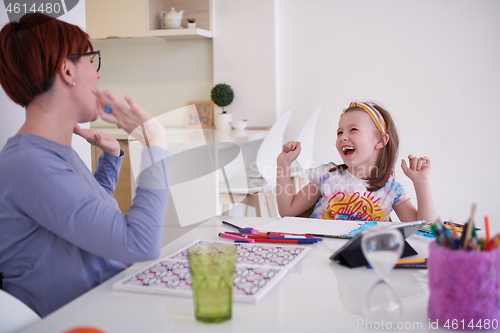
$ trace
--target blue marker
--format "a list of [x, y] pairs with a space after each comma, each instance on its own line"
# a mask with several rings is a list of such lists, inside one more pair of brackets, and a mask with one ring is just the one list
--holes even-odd
[[317, 243], [318, 241], [318, 239], [314, 238], [298, 238], [280, 237], [269, 237], [269, 239], [284, 240], [296, 240], [307, 244], [308, 243]]
[[316, 243], [314, 241], [306, 240], [299, 240], [298, 239], [297, 244], [312, 244]]

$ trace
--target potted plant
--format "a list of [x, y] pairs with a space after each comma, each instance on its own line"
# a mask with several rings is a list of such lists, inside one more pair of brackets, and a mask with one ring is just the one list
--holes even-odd
[[216, 115], [215, 120], [215, 127], [218, 129], [231, 129], [230, 122], [232, 118], [231, 114], [227, 114], [229, 113], [223, 108], [231, 104], [234, 98], [234, 93], [231, 87], [225, 83], [221, 83], [214, 86], [211, 91], [211, 100], [218, 106], [222, 108], [222, 113]]
[[187, 23], [188, 28], [196, 28], [195, 18], [189, 18], [187, 19], [188, 25]]

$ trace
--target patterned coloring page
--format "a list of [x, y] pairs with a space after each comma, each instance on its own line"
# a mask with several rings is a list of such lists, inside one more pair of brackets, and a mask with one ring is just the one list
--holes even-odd
[[[283, 246], [240, 243], [236, 243], [237, 255], [233, 289], [233, 300], [243, 302], [258, 302], [286, 273], [292, 267], [308, 253], [309, 248], [302, 246]], [[117, 290], [135, 291], [151, 293], [156, 293], [191, 297], [191, 280], [187, 252], [188, 248], [196, 245], [213, 243], [224, 244], [229, 243], [199, 240], [184, 248], [156, 262], [144, 269], [114, 284], [113, 288]]]

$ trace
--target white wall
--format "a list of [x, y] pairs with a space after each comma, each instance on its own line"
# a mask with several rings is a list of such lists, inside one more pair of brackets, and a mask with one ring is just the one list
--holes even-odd
[[[25, 110], [10, 100], [5, 93], [3, 89], [0, 88], [0, 148], [4, 146], [8, 138], [14, 135], [19, 129], [25, 121]], [[85, 30], [85, 0], [81, 0], [74, 8], [67, 13], [61, 16], [59, 19], [77, 25]], [[75, 136], [72, 145], [75, 150], [90, 169], [91, 161], [90, 145], [85, 140]], [[4, 6], [0, 4], [0, 27], [3, 27], [9, 20]], [[82, 127], [88, 127], [88, 124], [82, 124]]]
[[[323, 112], [318, 125], [315, 156], [317, 163], [341, 162], [334, 145], [336, 128], [340, 112], [353, 100], [379, 102], [393, 114], [398, 126], [401, 140], [400, 158], [410, 154], [430, 156], [433, 164], [432, 183], [438, 214], [442, 217], [464, 222], [468, 218], [472, 202], [479, 204], [475, 220], [483, 224], [483, 215], [490, 214], [495, 231], [500, 231], [500, 206], [497, 202], [500, 179], [497, 175], [500, 163], [500, 119], [496, 105], [500, 83], [500, 2], [495, 0], [350, 0], [277, 0], [276, 7], [277, 29], [277, 70], [279, 81], [277, 88], [278, 114], [290, 109], [295, 111], [287, 132], [290, 138], [296, 137], [302, 125], [317, 107], [322, 106]], [[413, 195], [412, 183], [403, 175], [398, 164], [397, 177]]]
[[[6, 95], [4, 90], [0, 87], [0, 148], [4, 146], [8, 138], [14, 135], [22, 125], [25, 119], [25, 114], [23, 109], [19, 106], [12, 102], [10, 98]], [[5, 8], [2, 3], [0, 6], [0, 28], [10, 21], [9, 20]]]
[[[250, 126], [271, 126], [276, 121], [275, 42], [274, 1], [264, 0], [213, 0], [214, 21], [214, 37], [213, 41], [214, 63], [214, 84], [223, 83], [229, 84], [233, 88], [235, 95], [234, 101], [226, 108], [233, 116], [233, 120], [240, 120], [247, 119]], [[216, 107], [215, 113], [221, 113], [221, 108]]]

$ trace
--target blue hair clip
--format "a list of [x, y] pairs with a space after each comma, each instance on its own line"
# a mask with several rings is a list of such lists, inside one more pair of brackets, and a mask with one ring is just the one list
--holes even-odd
[[[104, 107], [105, 111], [109, 114], [112, 114], [112, 110], [108, 105], [104, 105]], [[120, 129], [121, 129], [121, 127], [117, 125], [117, 128]]]

